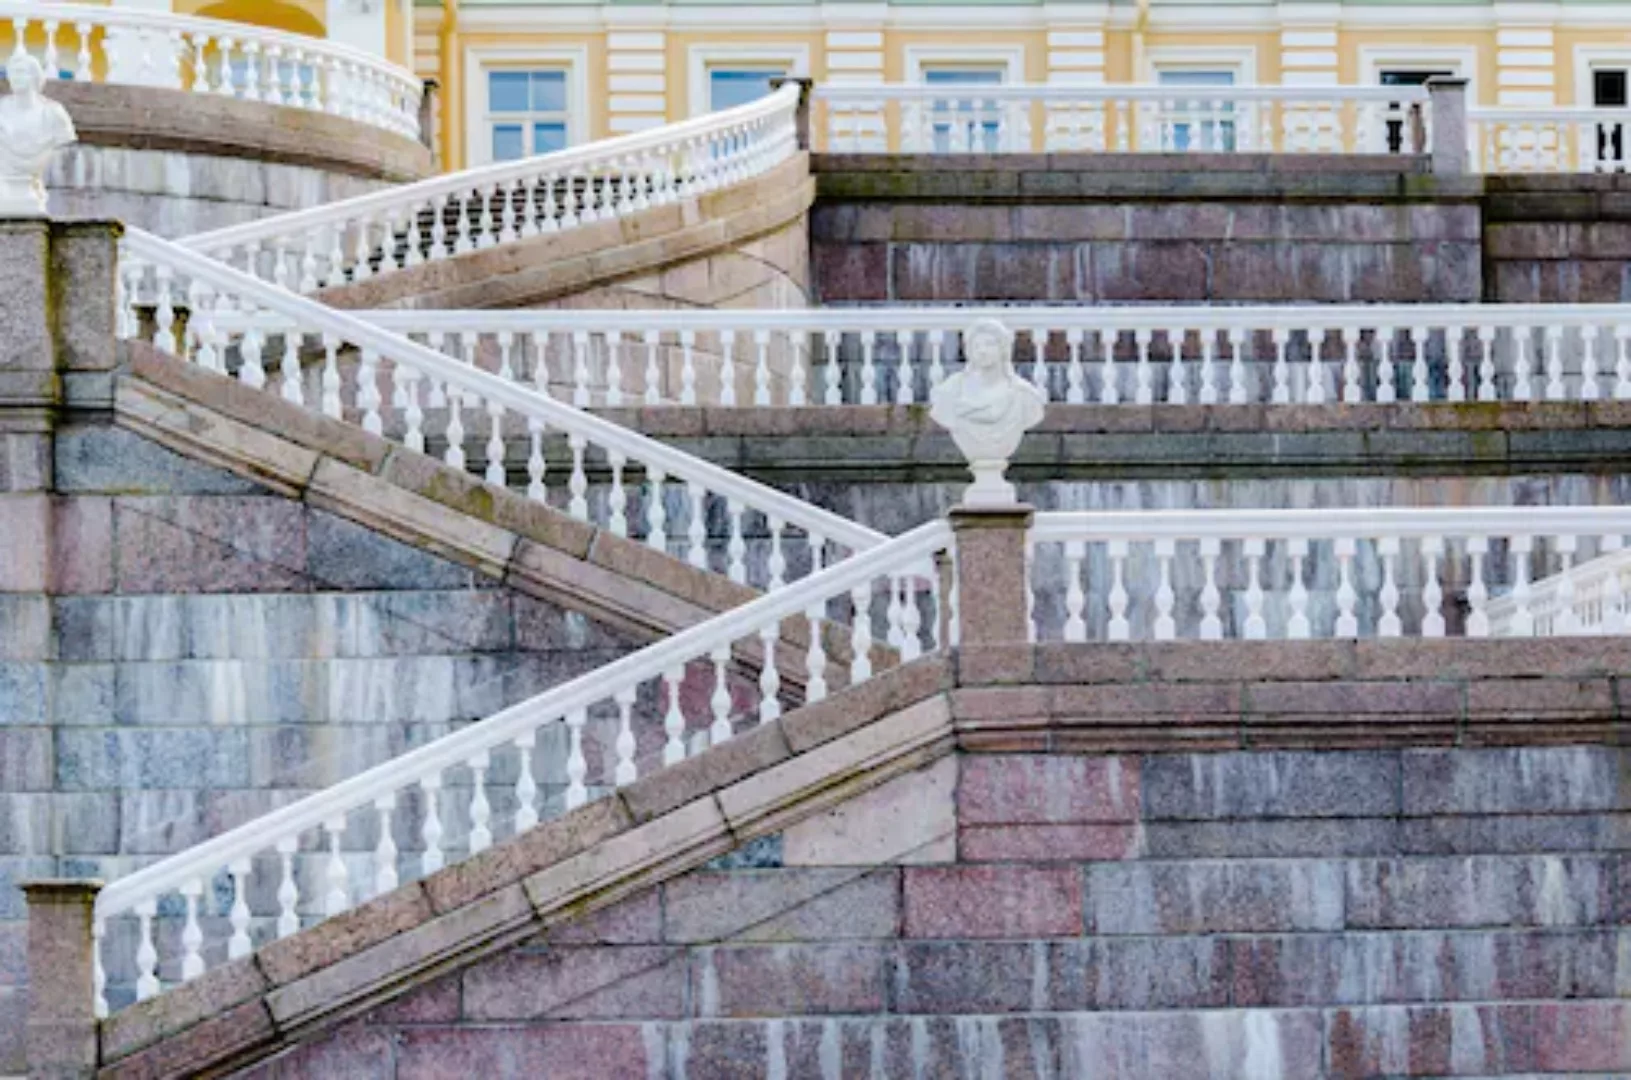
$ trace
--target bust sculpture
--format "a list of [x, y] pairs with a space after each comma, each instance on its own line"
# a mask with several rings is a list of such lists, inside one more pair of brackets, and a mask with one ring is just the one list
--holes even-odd
[[20, 52], [9, 59], [5, 67], [11, 93], [0, 98], [0, 217], [39, 217], [47, 213], [47, 198], [43, 176], [54, 153], [77, 140], [76, 130], [64, 106], [43, 96], [44, 73], [37, 59]]
[[968, 462], [974, 482], [964, 494], [965, 506], [1008, 506], [1017, 502], [1014, 487], [1003, 477], [1009, 460], [1017, 449], [1025, 432], [1041, 421], [1046, 406], [1043, 393], [1014, 373], [1011, 360], [1012, 336], [1004, 325], [994, 320], [980, 320], [962, 335], [967, 366], [934, 388], [930, 395], [932, 419], [947, 429]]

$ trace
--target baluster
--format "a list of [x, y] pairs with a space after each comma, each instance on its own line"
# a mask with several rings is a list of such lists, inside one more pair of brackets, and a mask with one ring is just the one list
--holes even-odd
[[782, 714], [779, 700], [780, 674], [776, 659], [776, 652], [779, 641], [779, 623], [772, 621], [760, 629], [760, 644], [763, 657], [759, 682], [760, 693], [759, 720], [761, 724], [768, 723], [778, 718]]
[[299, 892], [294, 872], [293, 858], [297, 850], [298, 840], [295, 836], [278, 840], [276, 847], [280, 863], [280, 881], [276, 896], [279, 907], [279, 914], [276, 924], [276, 934], [279, 939], [292, 935], [299, 930], [298, 904]]
[[754, 405], [759, 406], [769, 406], [771, 402], [770, 372], [768, 365], [768, 350], [769, 334], [768, 330], [759, 329], [752, 332], [754, 363]]
[[1108, 640], [1113, 641], [1126, 641], [1130, 639], [1130, 624], [1126, 616], [1129, 598], [1124, 581], [1125, 565], [1129, 552], [1129, 542], [1125, 540], [1110, 540], [1107, 545], [1111, 576], [1111, 584], [1108, 595], [1110, 618], [1108, 626]]
[[568, 712], [565, 719], [569, 734], [569, 751], [566, 766], [568, 785], [565, 795], [565, 807], [569, 812], [583, 805], [587, 802], [587, 791], [584, 781], [587, 771], [587, 763], [584, 757], [582, 741], [584, 728], [587, 721], [587, 709], [579, 708]]
[[1534, 334], [1532, 328], [1520, 325], [1513, 327], [1511, 332], [1515, 354], [1513, 401], [1528, 401], [1533, 399], [1534, 391], [1533, 381], [1534, 367]]
[[768, 578], [766, 590], [772, 592], [785, 586], [786, 559], [783, 548], [783, 538], [786, 527], [785, 523], [777, 517], [767, 514], [766, 518], [770, 541], [770, 550], [766, 563]]
[[[1600, 633], [1624, 635], [1631, 623], [1627, 609], [1627, 599], [1622, 577], [1623, 571], [1611, 563], [1604, 581], [1603, 606]], [[1599, 550], [1603, 556], [1610, 556], [1622, 550], [1625, 542], [1620, 534], [1609, 534], [1602, 537]]]
[[663, 755], [664, 766], [675, 764], [685, 758], [684, 738], [686, 723], [681, 703], [681, 687], [685, 674], [683, 666], [664, 671], [663, 678], [667, 703], [664, 719], [664, 729], [666, 737]]
[[569, 495], [568, 513], [582, 520], [588, 520], [587, 491], [587, 480], [584, 464], [586, 441], [584, 436], [574, 433], [569, 435], [568, 442], [572, 457], [572, 469], [569, 481]]
[[1600, 399], [1599, 358], [1600, 330], [1594, 326], [1581, 326], [1580, 331], [1583, 348], [1580, 381], [1580, 399], [1584, 401], [1594, 401]]
[[1382, 565], [1383, 578], [1378, 594], [1380, 609], [1377, 627], [1378, 637], [1393, 638], [1402, 636], [1402, 622], [1398, 613], [1400, 594], [1396, 578], [1397, 560], [1401, 548], [1400, 539], [1396, 536], [1383, 536], [1376, 541]]
[[1218, 391], [1216, 379], [1218, 336], [1214, 330], [1202, 329], [1200, 333], [1201, 356], [1200, 361], [1200, 382], [1198, 398], [1199, 404], [1212, 405], [1218, 403]]
[[1168, 329], [1167, 334], [1167, 341], [1170, 354], [1170, 362], [1167, 395], [1166, 401], [1171, 404], [1188, 404], [1187, 375], [1183, 353], [1187, 334], [1183, 329]]
[[910, 662], [922, 655], [922, 644], [921, 640], [922, 618], [917, 601], [916, 574], [908, 573], [901, 576], [900, 584], [902, 599], [902, 629], [903, 645], [901, 655], [903, 662]]
[[1559, 325], [1549, 325], [1544, 328], [1543, 333], [1545, 343], [1547, 380], [1545, 394], [1547, 400], [1562, 400], [1565, 395], [1562, 339], [1563, 335], [1563, 327]]
[[1064, 641], [1069, 642], [1084, 642], [1087, 637], [1087, 629], [1084, 617], [1085, 597], [1082, 580], [1083, 569], [1086, 556], [1086, 545], [1084, 541], [1071, 540], [1065, 542], [1066, 596], [1066, 618], [1064, 626]]
[[138, 1001], [145, 1001], [155, 996], [161, 990], [157, 976], [158, 956], [153, 937], [153, 922], [157, 909], [156, 899], [149, 898], [136, 904], [134, 909], [138, 919], [138, 946], [136, 957], [138, 976], [136, 989]]
[[1615, 373], [1614, 396], [1615, 400], [1625, 400], [1631, 397], [1631, 343], [1631, 326], [1622, 324], [1614, 326], [1613, 333], [1615, 356]]
[[875, 363], [875, 352], [877, 332], [873, 330], [865, 330], [860, 333], [862, 357], [860, 403], [864, 405], [876, 404], [878, 400], [877, 387], [877, 373]]
[[[245, 333], [239, 344], [239, 350], [241, 362], [239, 377], [245, 384], [260, 388], [265, 382], [264, 367], [261, 360], [264, 340], [261, 330], [251, 327]], [[292, 328], [286, 332], [286, 339], [294, 338], [295, 333]]]
[[1488, 538], [1484, 536], [1471, 536], [1467, 541], [1471, 579], [1466, 592], [1469, 610], [1466, 626], [1466, 635], [1470, 638], [1484, 638], [1489, 636], [1490, 629], [1487, 612], [1488, 591], [1485, 582], [1484, 559], [1489, 549]]
[[198, 902], [203, 890], [203, 882], [194, 877], [183, 883], [179, 890], [184, 900], [185, 908], [184, 924], [181, 936], [182, 955], [181, 976], [184, 982], [193, 980], [204, 973], [205, 966], [201, 951], [203, 940], [203, 934], [198, 921]]
[[542, 447], [546, 426], [542, 421], [528, 417], [529, 446], [527, 469], [529, 480], [526, 493], [530, 499], [543, 503], [547, 502], [546, 480], [547, 466]]
[[1270, 334], [1273, 349], [1271, 402], [1275, 404], [1288, 404], [1290, 400], [1289, 379], [1287, 351], [1289, 344], [1289, 332], [1283, 327], [1273, 327]]
[[472, 251], [476, 248], [471, 235], [471, 199], [472, 193], [468, 188], [456, 194], [457, 208], [455, 242], [453, 248], [454, 254], [464, 254]]
[[1175, 595], [1171, 579], [1171, 566], [1175, 551], [1175, 540], [1168, 538], [1159, 538], [1153, 543], [1158, 565], [1158, 582], [1154, 595], [1156, 616], [1152, 625], [1154, 640], [1169, 641], [1176, 638], [1176, 624], [1174, 616]]
[[616, 761], [614, 772], [614, 783], [620, 787], [634, 782], [638, 777], [636, 758], [637, 745], [632, 726], [632, 711], [637, 695], [637, 686], [628, 686], [617, 691], [614, 696], [619, 718], [617, 735], [614, 746]]
[[690, 330], [683, 330], [680, 334], [682, 360], [680, 404], [693, 406], [697, 404], [696, 386], [697, 376], [694, 360], [695, 332]]
[[472, 775], [473, 787], [469, 811], [470, 829], [468, 841], [468, 851], [472, 856], [491, 846], [493, 838], [491, 828], [491, 808], [486, 789], [487, 773], [490, 766], [490, 756], [485, 750], [468, 758], [466, 764]]
[[1425, 638], [1442, 638], [1445, 634], [1445, 622], [1442, 611], [1443, 595], [1439, 562], [1443, 549], [1443, 539], [1437, 536], [1425, 536], [1419, 542], [1420, 553], [1424, 566], [1425, 581], [1422, 593], [1424, 611], [1421, 626], [1421, 635]]
[[337, 354], [340, 343], [339, 339], [330, 334], [323, 334], [324, 363], [320, 379], [321, 395], [321, 410], [324, 415], [336, 418], [342, 417], [342, 409], [340, 392], [341, 383], [337, 362]]
[[626, 464], [626, 457], [618, 451], [608, 451], [607, 456], [611, 474], [611, 483], [608, 495], [608, 527], [615, 536], [627, 537], [627, 519], [626, 515], [627, 495], [623, 475]]
[[248, 902], [248, 890], [249, 878], [252, 872], [252, 862], [247, 858], [240, 858], [230, 863], [228, 870], [233, 886], [233, 899], [229, 913], [229, 924], [232, 931], [227, 944], [227, 958], [232, 961], [249, 955], [253, 948], [249, 932], [251, 914]]
[[1052, 396], [1049, 391], [1049, 380], [1045, 357], [1045, 350], [1049, 335], [1046, 331], [1028, 331], [1027, 335], [1033, 344], [1033, 360], [1031, 366], [1031, 383], [1041, 394], [1044, 401], [1050, 400]]
[[1410, 397], [1413, 402], [1427, 402], [1430, 398], [1430, 384], [1427, 354], [1431, 336], [1431, 329], [1422, 325], [1410, 329], [1413, 345], [1413, 360], [1411, 370], [1411, 388]]
[[731, 659], [731, 649], [728, 644], [713, 650], [709, 655], [714, 669], [714, 687], [709, 703], [713, 719], [709, 729], [709, 746], [717, 746], [729, 740], [733, 733], [731, 718], [732, 702], [728, 680], [728, 666]]
[[172, 273], [167, 267], [157, 266], [155, 272], [157, 299], [154, 318], [156, 328], [153, 340], [154, 347], [162, 352], [173, 356], [177, 355], [177, 339], [174, 332], [175, 312], [172, 291]]
[[1357, 595], [1352, 579], [1352, 565], [1357, 549], [1357, 539], [1350, 537], [1340, 537], [1334, 543], [1339, 565], [1339, 583], [1336, 595], [1338, 610], [1333, 636], [1337, 638], [1358, 638], [1358, 625], [1355, 610]]
[[1361, 332], [1358, 327], [1339, 328], [1343, 352], [1342, 380], [1343, 384], [1342, 399], [1345, 403], [1358, 403], [1363, 401], [1363, 390], [1361, 382], [1361, 372], [1357, 354]]
[[1531, 594], [1530, 580], [1533, 537], [1521, 535], [1510, 538], [1509, 544], [1514, 576], [1513, 586], [1509, 598], [1513, 606], [1513, 613], [1508, 636], [1527, 637], [1534, 635], [1534, 618], [1530, 608]]
[[1326, 337], [1326, 330], [1316, 327], [1310, 329], [1306, 335], [1306, 342], [1309, 352], [1308, 377], [1305, 398], [1307, 404], [1322, 405], [1326, 402], [1325, 373], [1323, 354]]
[[746, 584], [746, 565], [745, 561], [746, 545], [743, 533], [743, 515], [746, 507], [740, 500], [733, 498], [727, 500], [729, 532], [727, 547], [727, 570], [730, 580], [739, 584]]
[[658, 332], [651, 330], [644, 330], [641, 338], [646, 361], [644, 373], [644, 384], [643, 403], [647, 405], [658, 405], [663, 399], [663, 377], [659, 362], [660, 343]]
[[1244, 623], [1244, 637], [1249, 640], [1261, 640], [1267, 638], [1267, 626], [1263, 611], [1265, 599], [1260, 579], [1260, 567], [1266, 552], [1266, 541], [1261, 538], [1245, 538], [1241, 544], [1248, 576], [1248, 582], [1245, 597], [1247, 616]]
[[464, 402], [464, 391], [457, 386], [449, 386], [446, 395], [448, 414], [446, 428], [446, 443], [443, 458], [445, 464], [462, 472], [466, 466], [466, 456], [463, 446], [465, 431], [462, 414]]
[[[1073, 404], [1081, 404], [1085, 402], [1085, 372], [1082, 360], [1085, 330], [1078, 327], [1066, 330], [1066, 338], [1069, 355], [1067, 370], [1067, 384], [1066, 401]], [[930, 388], [938, 384], [944, 374], [931, 371]], [[936, 352], [936, 365], [939, 365], [938, 352]]]
[[421, 825], [421, 837], [424, 849], [421, 856], [421, 876], [429, 876], [442, 868], [445, 862], [441, 841], [445, 831], [439, 815], [439, 793], [441, 786], [440, 774], [423, 776], [419, 781], [424, 803], [424, 818]]
[[75, 22], [75, 29], [79, 44], [76, 60], [76, 66], [73, 76], [73, 81], [94, 81], [93, 61], [90, 44], [94, 30], [93, 24], [87, 21]]
[[891, 576], [886, 579], [887, 593], [887, 601], [885, 612], [886, 642], [890, 648], [899, 651], [903, 646], [902, 617], [902, 609], [897, 577]]
[[840, 334], [835, 334], [829, 338], [824, 333], [821, 337], [823, 353], [826, 358], [824, 404], [831, 405], [843, 404], [841, 379], [842, 375], [842, 367], [840, 359], [842, 338]]
[[827, 696], [827, 685], [824, 675], [827, 664], [827, 659], [822, 638], [825, 610], [824, 603], [811, 606], [806, 612], [809, 632], [809, 643], [806, 656], [807, 676], [805, 694], [805, 704], [813, 704], [822, 700]]
[[1309, 594], [1304, 581], [1305, 566], [1309, 548], [1309, 539], [1295, 536], [1287, 541], [1291, 564], [1291, 582], [1288, 594], [1289, 614], [1286, 626], [1286, 637], [1292, 640], [1306, 640], [1312, 636], [1312, 625], [1308, 615]]
[[1135, 353], [1135, 387], [1134, 404], [1145, 405], [1153, 403], [1151, 356], [1153, 330], [1141, 326], [1134, 331]]
[[398, 849], [394, 839], [392, 821], [396, 805], [396, 799], [394, 793], [375, 798], [373, 805], [376, 815], [379, 836], [373, 854], [374, 876], [372, 896], [377, 897], [394, 890], [399, 882], [397, 863]]
[[790, 331], [783, 336], [791, 358], [788, 380], [787, 404], [791, 407], [801, 407], [807, 405], [807, 389], [806, 384], [811, 374], [805, 362], [805, 352], [809, 335]]
[[326, 888], [323, 908], [325, 916], [332, 917], [345, 911], [349, 905], [349, 887], [347, 867], [341, 854], [341, 844], [347, 822], [343, 816], [323, 823], [329, 842], [329, 854], [325, 866], [325, 878]]
[[1376, 400], [1380, 403], [1394, 403], [1396, 399], [1396, 368], [1393, 357], [1393, 350], [1396, 345], [1396, 329], [1390, 326], [1378, 327], [1373, 341], [1377, 354], [1377, 387]]
[[606, 359], [605, 371], [606, 373], [604, 399], [606, 406], [619, 407], [623, 404], [621, 359], [626, 340], [622, 333], [617, 331], [607, 331], [601, 338]]
[[1556, 578], [1556, 613], [1553, 633], [1559, 636], [1571, 636], [1580, 634], [1581, 623], [1576, 605], [1576, 588], [1574, 574], [1575, 556], [1578, 538], [1571, 534], [1558, 534], [1555, 539], [1560, 565]]
[[1486, 325], [1476, 327], [1475, 332], [1479, 345], [1480, 361], [1477, 374], [1476, 398], [1480, 401], [1494, 401], [1498, 399], [1497, 374], [1494, 357], [1495, 327]]
[[1215, 537], [1202, 537], [1198, 543], [1203, 565], [1203, 585], [1200, 598], [1202, 614], [1199, 637], [1203, 640], [1222, 640], [1222, 624], [1219, 615], [1221, 598], [1216, 579], [1216, 565], [1221, 549], [1221, 540]]
[[704, 503], [705, 491], [699, 484], [687, 480], [686, 487], [689, 508], [687, 558], [690, 565], [700, 569], [707, 568], [705, 508]]
[[533, 754], [536, 743], [536, 731], [528, 731], [515, 737], [513, 743], [518, 755], [518, 775], [515, 790], [517, 805], [515, 817], [515, 834], [519, 835], [535, 827], [539, 819], [537, 804], [538, 787], [533, 772]]
[[1245, 351], [1249, 335], [1244, 327], [1235, 326], [1228, 328], [1227, 333], [1231, 351], [1231, 359], [1229, 369], [1229, 391], [1228, 400], [1230, 404], [1246, 404], [1248, 400], [1246, 381]]
[[869, 581], [853, 587], [850, 592], [852, 608], [851, 640], [853, 656], [851, 663], [851, 684], [855, 685], [871, 677], [872, 672], [871, 651], [873, 642], [871, 605], [872, 599], [872, 586]]
[[719, 405], [726, 407], [733, 407], [737, 405], [735, 368], [734, 364], [736, 331], [732, 329], [720, 330], [721, 350], [719, 376]]
[[646, 465], [647, 487], [647, 545], [654, 550], [667, 554], [668, 546], [665, 494], [666, 474], [660, 467]]
[[1100, 400], [1102, 404], [1111, 405], [1120, 403], [1119, 379], [1115, 353], [1119, 338], [1119, 332], [1111, 330], [1097, 332], [1103, 355], [1101, 370], [1101, 389]]
[[1465, 349], [1466, 345], [1465, 328], [1451, 324], [1446, 326], [1445, 331], [1448, 359], [1447, 399], [1452, 402], [1463, 402], [1467, 400]]

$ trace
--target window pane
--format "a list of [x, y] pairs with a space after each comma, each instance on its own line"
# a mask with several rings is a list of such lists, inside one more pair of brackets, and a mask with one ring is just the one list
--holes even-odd
[[566, 73], [562, 71], [532, 72], [532, 110], [542, 112], [561, 112], [566, 110]]
[[566, 128], [564, 123], [554, 122], [548, 123], [541, 122], [533, 124], [533, 153], [547, 153], [563, 149], [567, 146]]
[[521, 158], [524, 152], [522, 136], [523, 128], [519, 125], [506, 124], [494, 126], [492, 130], [492, 159], [496, 161], [513, 160]]
[[1380, 84], [1386, 86], [1417, 86], [1424, 85], [1430, 78], [1439, 77], [1451, 77], [1453, 72], [1446, 70], [1384, 70], [1380, 75]]
[[1159, 70], [1158, 81], [1161, 85], [1202, 87], [1217, 86], [1230, 86], [1235, 84], [1235, 75], [1233, 71], [1225, 70]]
[[516, 71], [489, 72], [489, 107], [490, 111], [523, 112], [528, 109], [528, 93], [529, 73]]
[[1594, 73], [1594, 105], [1602, 107], [1625, 107], [1628, 102], [1628, 73], [1624, 70], [1598, 70]]
[[785, 69], [714, 69], [710, 71], [710, 109], [714, 111], [748, 103], [763, 97], [770, 92], [770, 80], [785, 74]]
[[994, 85], [1002, 83], [1004, 74], [1001, 69], [987, 68], [956, 69], [951, 68], [924, 69], [923, 75], [924, 83], [931, 85]]

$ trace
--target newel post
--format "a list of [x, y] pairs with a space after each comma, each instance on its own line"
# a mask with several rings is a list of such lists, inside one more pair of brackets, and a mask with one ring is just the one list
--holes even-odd
[[92, 934], [93, 904], [103, 883], [93, 880], [41, 880], [21, 884], [28, 908], [27, 960], [29, 972], [28, 1005], [25, 1033], [29, 1080], [62, 1080], [95, 1076], [98, 1056], [98, 1036], [94, 1002], [94, 940]]
[[1026, 503], [1002, 507], [957, 506], [949, 512], [956, 545], [955, 569], [960, 629], [959, 646], [964, 649], [1028, 644], [1030, 623], [1026, 561], [1029, 530], [1034, 517], [1034, 508]]
[[1433, 77], [1427, 81], [1432, 123], [1431, 164], [1434, 175], [1463, 175], [1469, 170], [1469, 135], [1467, 105], [1467, 78]]
[[810, 77], [774, 77], [769, 82], [773, 91], [788, 83], [795, 83], [799, 85], [799, 100], [795, 116], [795, 129], [798, 149], [806, 151], [811, 150], [811, 119], [810, 114], [812, 94], [815, 83]]

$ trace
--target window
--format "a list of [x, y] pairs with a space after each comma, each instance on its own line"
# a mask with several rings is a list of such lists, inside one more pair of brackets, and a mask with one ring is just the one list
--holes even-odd
[[[1178, 95], [1175, 101], [1163, 103], [1163, 141], [1173, 150], [1232, 151], [1236, 149], [1236, 132], [1233, 118], [1234, 104], [1228, 101], [1219, 101], [1209, 95], [1188, 102]], [[1235, 73], [1230, 70], [1204, 69], [1169, 69], [1158, 69], [1157, 80], [1160, 85], [1177, 88], [1225, 87], [1235, 85]]]
[[[933, 144], [936, 152], [947, 152], [951, 150], [996, 151], [1000, 137], [1001, 106], [997, 101], [973, 98], [955, 99], [934, 99], [930, 105]], [[925, 67], [922, 72], [923, 83], [932, 86], [979, 86], [1000, 85], [1004, 80], [1004, 69], [992, 67], [949, 67]]]
[[[1452, 77], [1455, 73], [1447, 69], [1410, 68], [1383, 69], [1379, 74], [1380, 86], [1423, 86], [1430, 79], [1437, 77]], [[1400, 153], [1405, 149], [1406, 117], [1400, 102], [1389, 102], [1385, 121], [1385, 136], [1387, 153]]]
[[786, 74], [786, 68], [781, 66], [733, 66], [708, 68], [709, 111], [716, 111], [750, 103], [771, 93], [771, 81]]
[[[1628, 68], [1594, 68], [1592, 72], [1593, 105], [1597, 107], [1624, 109], [1631, 103], [1628, 99]], [[1626, 136], [1625, 124], [1620, 122], [1598, 124], [1597, 130], [1597, 161], [1625, 165]]]
[[568, 106], [567, 73], [560, 69], [530, 70], [499, 69], [487, 72], [488, 90], [486, 119], [490, 134], [490, 161], [512, 160], [562, 149], [568, 144]]

